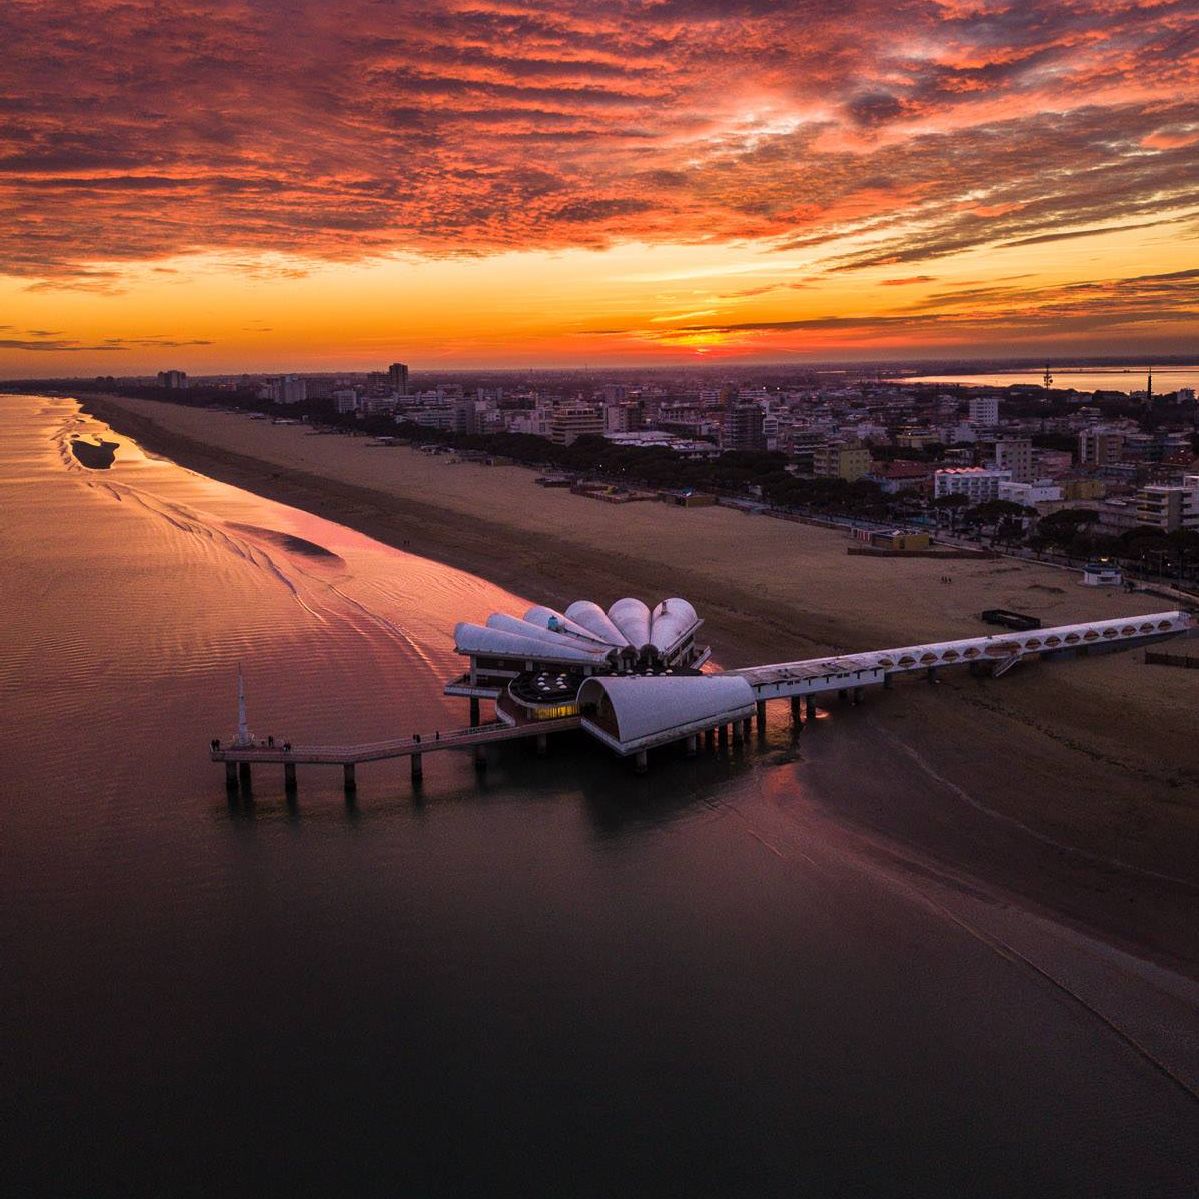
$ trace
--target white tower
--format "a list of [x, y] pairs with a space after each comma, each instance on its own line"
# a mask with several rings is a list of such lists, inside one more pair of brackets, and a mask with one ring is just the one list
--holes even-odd
[[242, 669], [239, 663], [237, 676], [238, 722], [235, 744], [241, 746], [249, 746], [252, 742], [252, 738], [249, 732], [247, 723], [244, 678]]

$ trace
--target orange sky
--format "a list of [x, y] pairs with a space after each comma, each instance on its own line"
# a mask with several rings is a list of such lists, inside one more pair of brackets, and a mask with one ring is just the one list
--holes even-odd
[[0, 375], [363, 368], [402, 358], [417, 368], [885, 357], [1189, 353], [1199, 330], [1199, 97], [1199, 10], [1194, 2], [1092, 0], [619, 0], [615, 3], [367, 0], [9, 0], [0, 13], [0, 208]]

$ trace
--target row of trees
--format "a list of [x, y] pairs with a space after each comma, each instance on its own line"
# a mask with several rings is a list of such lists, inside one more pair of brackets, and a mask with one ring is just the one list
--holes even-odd
[[953, 530], [989, 533], [993, 543], [1022, 544], [1035, 551], [1058, 554], [1077, 560], [1101, 557], [1114, 559], [1130, 570], [1189, 577], [1199, 572], [1199, 532], [1184, 529], [1168, 533], [1149, 527], [1139, 527], [1113, 534], [1102, 530], [1097, 510], [1088, 508], [1062, 509], [1039, 518], [1035, 510], [1002, 500], [994, 500], [971, 506], [965, 496], [953, 495], [934, 498], [927, 507]]

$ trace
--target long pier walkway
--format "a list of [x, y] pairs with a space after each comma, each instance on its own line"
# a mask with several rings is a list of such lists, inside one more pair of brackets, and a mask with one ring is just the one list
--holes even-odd
[[423, 755], [439, 751], [474, 750], [477, 764], [482, 764], [482, 751], [487, 744], [536, 737], [539, 751], [543, 752], [547, 734], [579, 728], [579, 717], [571, 716], [549, 720], [510, 723], [501, 720], [427, 736], [415, 735], [378, 742], [340, 746], [309, 746], [256, 740], [248, 744], [215, 744], [211, 750], [211, 761], [225, 763], [227, 785], [236, 789], [239, 779], [243, 790], [250, 786], [250, 770], [253, 765], [281, 764], [284, 768], [285, 787], [290, 791], [296, 788], [296, 767], [300, 765], [343, 766], [347, 792], [356, 789], [355, 766], [360, 763], [407, 757], [411, 759], [413, 781], [422, 778]]

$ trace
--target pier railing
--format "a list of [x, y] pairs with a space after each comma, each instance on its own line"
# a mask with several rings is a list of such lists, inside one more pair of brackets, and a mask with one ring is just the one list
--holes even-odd
[[578, 716], [514, 725], [500, 721], [429, 735], [423, 734], [364, 744], [312, 746], [256, 743], [252, 745], [222, 745], [211, 750], [211, 760], [218, 762], [277, 764], [311, 764], [344, 765], [444, 751], [468, 749], [487, 744], [530, 737], [579, 727]]

